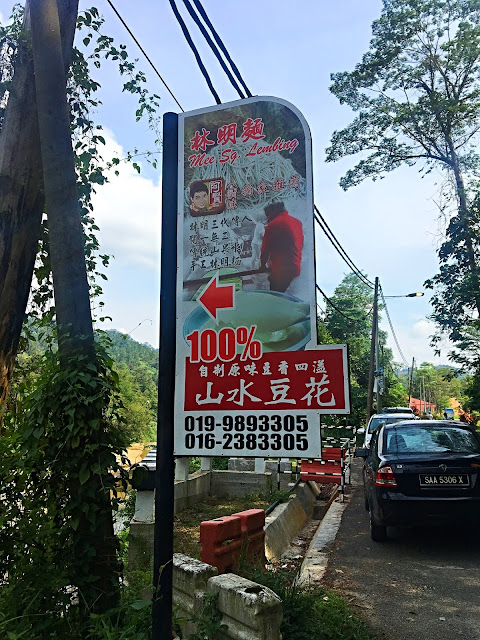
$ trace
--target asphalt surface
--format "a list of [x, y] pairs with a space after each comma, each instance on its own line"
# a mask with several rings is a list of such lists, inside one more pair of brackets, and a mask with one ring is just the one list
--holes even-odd
[[342, 592], [350, 603], [371, 625], [383, 640], [435, 640], [480, 639], [480, 532], [472, 528], [430, 529], [388, 529], [389, 539], [384, 543], [375, 543], [370, 539], [368, 517], [364, 504], [361, 470], [362, 461], [356, 459], [352, 477], [353, 484], [348, 505], [344, 512], [329, 560], [323, 584]]

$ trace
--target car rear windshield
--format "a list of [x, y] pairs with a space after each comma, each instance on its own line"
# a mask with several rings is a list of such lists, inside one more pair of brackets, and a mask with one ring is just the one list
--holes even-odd
[[471, 430], [454, 427], [445, 428], [422, 426], [411, 426], [407, 427], [399, 427], [385, 432], [386, 453], [421, 453], [425, 452], [440, 453], [444, 452], [467, 453], [475, 453], [480, 454], [480, 439]]
[[393, 424], [400, 421], [408, 419], [404, 416], [400, 416], [392, 414], [392, 416], [380, 418], [372, 418], [369, 427], [369, 432], [372, 433], [378, 429], [381, 426], [385, 424]]

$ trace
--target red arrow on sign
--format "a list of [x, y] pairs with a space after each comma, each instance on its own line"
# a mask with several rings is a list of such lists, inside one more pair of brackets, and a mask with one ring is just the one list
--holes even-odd
[[217, 314], [217, 310], [222, 309], [234, 309], [234, 296], [235, 284], [221, 285], [218, 284], [218, 271], [209, 282], [202, 293], [198, 298], [198, 301], [209, 315], [218, 323]]

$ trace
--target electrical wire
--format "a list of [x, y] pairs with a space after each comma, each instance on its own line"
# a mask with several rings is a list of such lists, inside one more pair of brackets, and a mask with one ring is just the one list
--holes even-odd
[[320, 226], [324, 225], [328, 233], [324, 230], [327, 236], [333, 245], [350, 267], [354, 273], [368, 285], [372, 288], [374, 288], [374, 284], [367, 278], [355, 264], [344, 249], [329, 226], [325, 219], [316, 206], [317, 205], [313, 205], [318, 217], [317, 222]]
[[213, 85], [205, 66], [185, 24], [179, 12], [174, 0], [169, 0], [172, 10], [195, 57], [198, 65], [216, 102], [217, 104], [221, 104], [221, 101]]
[[155, 66], [141, 45], [116, 8], [111, 0], [106, 0], [111, 7], [123, 25], [138, 47], [154, 71], [166, 88], [182, 112], [184, 112], [183, 108]]
[[252, 98], [252, 94], [243, 79], [237, 67], [231, 57], [222, 40], [214, 28], [207, 14], [200, 1], [201, 0], [193, 0], [194, 3], [198, 11], [211, 32], [216, 42], [225, 56], [231, 67], [244, 89], [247, 96]]
[[245, 99], [245, 96], [233, 75], [225, 63], [218, 49], [193, 8], [189, 0], [183, 0], [184, 5], [192, 18], [197, 25], [205, 39], [209, 45], [231, 83], [238, 93], [241, 99]]
[[353, 272], [358, 277], [368, 286], [373, 289], [374, 285], [360, 270], [351, 259], [340, 243], [324, 218], [318, 209], [316, 205], [313, 206], [316, 213], [315, 220], [327, 237], [340, 256], [346, 263]]
[[361, 318], [357, 318], [355, 319], [348, 316], [331, 301], [322, 290], [318, 284], [315, 284], [316, 288], [322, 295], [328, 304], [332, 306], [335, 310], [348, 320], [354, 323], [358, 323], [359, 321], [363, 319], [363, 317]]
[[379, 287], [380, 293], [390, 327], [391, 331], [399, 353], [406, 367], [410, 367], [402, 351], [395, 333], [386, 303], [385, 298], [381, 285]]

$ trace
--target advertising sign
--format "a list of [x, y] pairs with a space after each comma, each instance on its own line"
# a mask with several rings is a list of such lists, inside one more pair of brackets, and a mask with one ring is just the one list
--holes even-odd
[[296, 108], [279, 98], [257, 97], [179, 115], [176, 384], [175, 389], [175, 455], [293, 456], [318, 457], [321, 451], [319, 413], [349, 413], [347, 349], [342, 345], [316, 346], [316, 321], [311, 141], [307, 123]]

